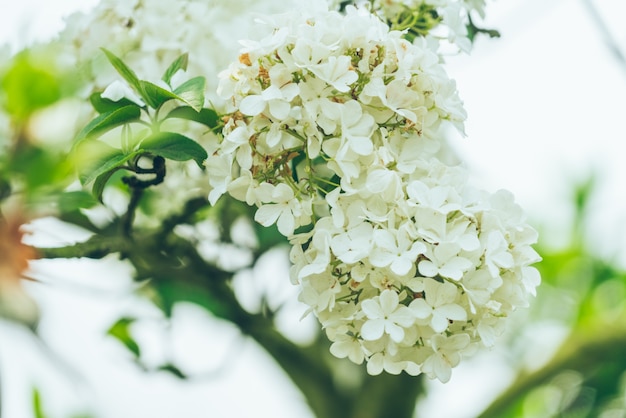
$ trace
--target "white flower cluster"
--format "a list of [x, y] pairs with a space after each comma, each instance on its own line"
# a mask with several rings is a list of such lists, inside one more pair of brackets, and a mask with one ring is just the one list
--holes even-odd
[[[407, 29], [410, 33], [414, 31], [413, 35], [429, 36], [439, 40], [445, 40], [466, 52], [471, 51], [471, 42], [468, 36], [467, 26], [470, 22], [470, 14], [474, 13], [484, 19], [485, 0], [357, 0], [356, 4], [367, 4], [370, 9], [396, 29]], [[337, 5], [343, 2], [334, 0], [333, 4]]]
[[462, 131], [465, 113], [454, 82], [448, 78], [435, 53], [422, 44], [414, 45], [403, 39], [400, 32], [389, 30], [388, 26], [364, 9], [349, 8], [346, 15], [327, 10], [305, 14], [296, 12], [278, 16], [267, 22], [271, 34], [258, 42], [249, 41], [239, 60], [222, 73], [218, 93], [232, 105], [233, 112], [226, 118], [223, 142], [207, 162], [209, 176], [213, 189], [209, 197], [213, 204], [226, 190], [236, 198], [258, 207], [257, 220], [266, 226], [277, 221], [280, 232], [289, 237], [300, 226], [308, 225], [316, 215], [327, 212], [326, 196], [333, 188], [352, 195], [398, 183], [401, 175], [416, 169], [415, 157], [436, 152], [440, 144], [435, 140], [440, 124], [446, 120]]
[[472, 188], [464, 183], [465, 173], [461, 168], [446, 166], [435, 160], [425, 161], [418, 157], [415, 169], [396, 178], [379, 191], [349, 195], [334, 191], [327, 197], [332, 207], [330, 215], [317, 220], [313, 231], [293, 238], [292, 261], [292, 280], [301, 286], [301, 299], [317, 315], [333, 345], [330, 351], [337, 357], [347, 357], [358, 364], [367, 358], [369, 374], [378, 374], [383, 370], [395, 374], [404, 370], [412, 374], [424, 373], [445, 382], [449, 380], [452, 368], [458, 364], [461, 353], [479, 345], [491, 347], [502, 330], [504, 318], [518, 307], [526, 306], [540, 280], [538, 272], [531, 264], [540, 259], [531, 246], [537, 239], [537, 233], [524, 222], [520, 208], [514, 202], [510, 193], [502, 191], [492, 195]]
[[188, 72], [194, 76], [203, 75], [207, 77], [208, 91], [214, 92], [217, 73], [236, 57], [237, 39], [246, 35], [246, 30], [252, 21], [251, 13], [241, 13], [240, 10], [262, 10], [269, 12], [278, 8], [277, 1], [231, 0], [227, 2], [219, 0], [101, 0], [93, 10], [87, 13], [77, 12], [66, 18], [66, 28], [60, 35], [58, 41], [69, 48], [68, 59], [74, 61], [83, 70], [88, 82], [93, 83], [90, 87], [103, 88], [118, 78], [104, 57], [99, 48], [103, 46], [111, 50], [142, 77], [152, 81], [158, 80], [170, 63], [187, 51], [190, 56]]
[[207, 161], [212, 204], [225, 192], [258, 208], [254, 219], [266, 226], [276, 223], [279, 231], [291, 240], [292, 281], [301, 287], [300, 298], [319, 319], [332, 343], [331, 353], [359, 364], [366, 360], [369, 374], [409, 372], [447, 381], [462, 352], [481, 344], [491, 346], [502, 327], [502, 320], [517, 307], [524, 306], [540, 281], [537, 270], [529, 266], [540, 258], [530, 245], [536, 242], [536, 232], [524, 223], [522, 212], [507, 191], [491, 195], [468, 187], [463, 168], [446, 166], [434, 157], [441, 146], [439, 126], [447, 122], [462, 131], [465, 113], [454, 82], [447, 77], [438, 57], [420, 37], [412, 45], [366, 9], [348, 7], [345, 15], [326, 10], [288, 13], [265, 20], [268, 35], [259, 41], [248, 41], [239, 59], [222, 73], [218, 92], [231, 105], [220, 145]]

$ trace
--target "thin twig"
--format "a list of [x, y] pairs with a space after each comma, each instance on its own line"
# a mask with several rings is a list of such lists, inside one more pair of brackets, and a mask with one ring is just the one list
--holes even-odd
[[582, 2], [587, 9], [590, 15], [592, 21], [599, 31], [607, 47], [624, 73], [626, 73], [626, 57], [622, 49], [616, 40], [613, 34], [609, 29], [608, 26], [592, 0], [582, 0]]

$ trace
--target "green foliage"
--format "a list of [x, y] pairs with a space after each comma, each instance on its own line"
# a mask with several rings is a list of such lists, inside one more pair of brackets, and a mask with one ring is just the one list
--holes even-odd
[[171, 85], [171, 77], [175, 74], [180, 70], [186, 71], [188, 64], [188, 58], [189, 58], [187, 53], [180, 56], [174, 61], [172, 63], [167, 69], [163, 75], [162, 79], [166, 84]]
[[567, 246], [560, 248], [543, 247], [539, 249], [544, 260], [538, 265], [543, 281], [534, 310], [534, 320], [527, 324], [530, 330], [538, 321], [555, 320], [570, 329], [570, 333], [546, 364], [531, 372], [519, 370], [517, 380], [479, 417], [484, 418], [545, 416], [561, 416], [598, 417], [609, 402], [623, 394], [622, 376], [626, 375], [626, 357], [623, 352], [626, 345], [626, 271], [600, 257], [587, 243], [591, 241], [585, 232], [588, 228], [588, 208], [594, 197], [594, 177], [575, 186], [572, 196], [572, 204], [575, 214], [568, 236], [572, 237]]
[[32, 401], [34, 417], [37, 418], [46, 418], [47, 416], [43, 411], [42, 405], [41, 402], [41, 396], [38, 389], [34, 388], [32, 394]]
[[10, 119], [10, 124], [2, 129], [9, 134], [0, 139], [0, 202], [18, 195], [25, 205], [41, 204], [64, 188], [72, 179], [72, 165], [63, 149], [50, 146], [31, 137], [30, 121], [32, 117], [73, 93], [76, 83], [57, 67], [53, 50], [32, 49], [22, 51], [0, 66], [0, 106]]
[[178, 99], [186, 103], [191, 107], [198, 112], [200, 112], [204, 104], [205, 99], [204, 96], [204, 91], [206, 87], [206, 81], [204, 77], [195, 77], [181, 84], [181, 85], [174, 89], [174, 93], [176, 94]]
[[183, 380], [188, 378], [188, 376], [184, 373], [176, 366], [170, 363], [169, 363], [159, 366], [157, 370], [160, 371], [169, 373], [178, 378]]
[[176, 118], [197, 122], [204, 125], [213, 130], [219, 127], [219, 116], [215, 110], [206, 108], [201, 109], [199, 112], [190, 107], [185, 106], [181, 106], [170, 111], [165, 117], [165, 119]]
[[159, 132], [148, 137], [140, 145], [142, 150], [158, 156], [177, 161], [183, 161], [194, 160], [199, 167], [203, 168], [204, 161], [208, 156], [206, 151], [198, 143], [183, 135], [172, 132]]
[[140, 81], [135, 72], [131, 69], [119, 58], [111, 52], [104, 48], [101, 48], [104, 53], [109, 61], [126, 82], [137, 92], [140, 93], [142, 90]]
[[138, 106], [134, 102], [130, 100], [122, 97], [119, 101], [115, 101], [101, 97], [102, 92], [95, 92], [90, 95], [89, 100], [94, 109], [100, 114], [111, 112], [128, 106]]
[[120, 342], [132, 353], [135, 358], [140, 358], [141, 354], [140, 348], [138, 344], [132, 336], [130, 328], [135, 321], [135, 319], [133, 318], [124, 317], [119, 319], [111, 326], [107, 332], [108, 335], [113, 337]]
[[58, 73], [55, 69], [54, 60], [46, 55], [40, 56], [33, 51], [25, 50], [14, 57], [5, 73], [0, 76], [1, 81], [0, 86], [4, 95], [4, 105], [6, 109], [16, 120], [21, 121], [26, 119], [36, 111], [54, 103], [62, 97], [61, 85]]
[[[174, 118], [199, 122], [211, 129], [217, 128], [218, 120], [216, 112], [211, 109], [203, 109], [205, 82], [204, 77], [195, 77], [183, 83], [174, 90], [170, 91], [147, 80], [140, 80], [134, 71], [110, 51], [102, 49], [109, 61], [121, 76], [146, 103], [147, 108], [124, 98], [116, 102], [102, 97], [97, 93], [91, 94], [90, 101], [99, 114], [80, 131], [75, 140], [74, 149], [74, 159], [78, 167], [81, 181], [84, 185], [92, 183], [92, 193], [100, 202], [107, 183], [118, 170], [124, 170], [139, 174], [155, 174], [155, 179], [151, 182], [134, 180], [127, 183], [133, 187], [144, 187], [160, 183], [165, 172], [153, 162], [153, 168], [146, 168], [140, 165], [140, 161], [157, 157], [178, 161], [194, 161], [201, 169], [208, 155], [202, 146], [192, 139], [179, 133], [161, 131], [160, 126], [163, 121]], [[170, 65], [163, 75], [163, 81], [169, 85], [174, 74], [180, 70], [185, 70], [188, 62], [187, 54], [183, 54]], [[96, 139], [122, 126], [122, 145], [121, 150], [111, 147]], [[159, 117], [159, 111], [163, 105], [173, 99], [184, 104], [169, 111], [165, 117]], [[131, 127], [134, 123], [149, 128], [147, 134], [134, 135]]]
[[69, 213], [80, 209], [84, 209], [91, 208], [97, 205], [98, 202], [94, 199], [92, 195], [84, 191], [71, 191], [60, 194], [58, 200], [58, 207], [61, 212], [65, 213]]
[[490, 38], [498, 38], [501, 36], [499, 31], [494, 29], [489, 29], [480, 27], [476, 25], [470, 15], [469, 18], [469, 23], [467, 26], [468, 38], [473, 42], [478, 34], [482, 34], [486, 35]]
[[[46, 414], [43, 406], [40, 391], [35, 387], [32, 391], [31, 399], [33, 412], [33, 418], [50, 418], [50, 415]], [[93, 416], [88, 414], [79, 414], [77, 415], [73, 415], [69, 418], [93, 418]]]
[[[204, 104], [204, 91], [206, 84], [204, 77], [195, 77], [183, 83], [172, 91], [167, 90], [147, 80], [140, 80], [132, 69], [129, 68], [122, 60], [106, 49], [102, 48], [109, 61], [117, 71], [139, 95], [144, 100], [147, 105], [153, 109], [158, 109], [166, 102], [170, 100], [179, 100], [188, 105], [196, 111], [200, 111]], [[187, 63], [186, 54], [175, 60], [166, 71], [162, 79], [169, 85], [172, 77], [177, 71], [186, 69]]]
[[426, 35], [436, 26], [441, 22], [442, 18], [438, 14], [435, 7], [426, 3], [422, 3], [416, 8], [402, 5], [403, 10], [396, 15], [389, 23], [392, 30], [406, 31], [405, 36], [409, 41], [413, 41], [417, 37]]
[[134, 105], [128, 105], [103, 113], [99, 115], [85, 126], [78, 134], [75, 140], [77, 145], [86, 139], [95, 139], [109, 131], [120, 126], [133, 122], [139, 121], [141, 113], [141, 109], [138, 105], [132, 104]]

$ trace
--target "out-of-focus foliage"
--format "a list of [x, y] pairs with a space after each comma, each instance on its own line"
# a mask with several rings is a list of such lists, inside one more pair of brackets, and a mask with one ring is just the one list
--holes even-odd
[[[544, 281], [525, 328], [532, 333], [532, 328], [543, 322], [557, 324], [567, 331], [567, 335], [555, 350], [554, 356], [544, 364], [536, 366], [532, 369], [518, 365], [518, 375], [513, 384], [482, 414], [481, 418], [494, 417], [621, 417], [626, 415], [625, 391], [626, 365], [626, 271], [617, 266], [617, 260], [609, 261], [600, 258], [589, 244], [588, 229], [588, 209], [593, 200], [594, 179], [590, 178], [573, 189], [572, 204], [575, 214], [569, 233], [568, 245], [561, 248], [540, 248], [543, 259], [539, 266]], [[524, 345], [523, 341], [516, 340], [513, 344]]]

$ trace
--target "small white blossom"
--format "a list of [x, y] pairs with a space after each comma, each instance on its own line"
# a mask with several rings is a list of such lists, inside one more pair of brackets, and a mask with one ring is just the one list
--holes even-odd
[[411, 326], [414, 321], [414, 317], [411, 312], [406, 306], [399, 304], [398, 294], [394, 291], [390, 290], [384, 290], [379, 296], [373, 299], [362, 302], [362, 309], [368, 319], [363, 325], [361, 331], [363, 338], [370, 341], [379, 339], [383, 334], [387, 334], [395, 342], [399, 342], [403, 340], [404, 336], [404, 328]]
[[431, 340], [431, 345], [434, 353], [424, 361], [422, 368], [422, 372], [428, 375], [432, 378], [437, 377], [441, 382], [445, 383], [449, 381], [451, 376], [451, 369], [459, 364], [461, 357], [460, 352], [468, 346], [470, 342], [470, 337], [466, 334], [459, 334], [448, 337], [436, 333]]
[[456, 286], [448, 282], [440, 283], [431, 279], [424, 279], [424, 288], [425, 298], [417, 298], [410, 303], [409, 307], [418, 319], [427, 319], [430, 327], [437, 333], [441, 333], [447, 329], [450, 321], [467, 321], [467, 313], [463, 307], [455, 303], [460, 296]]

